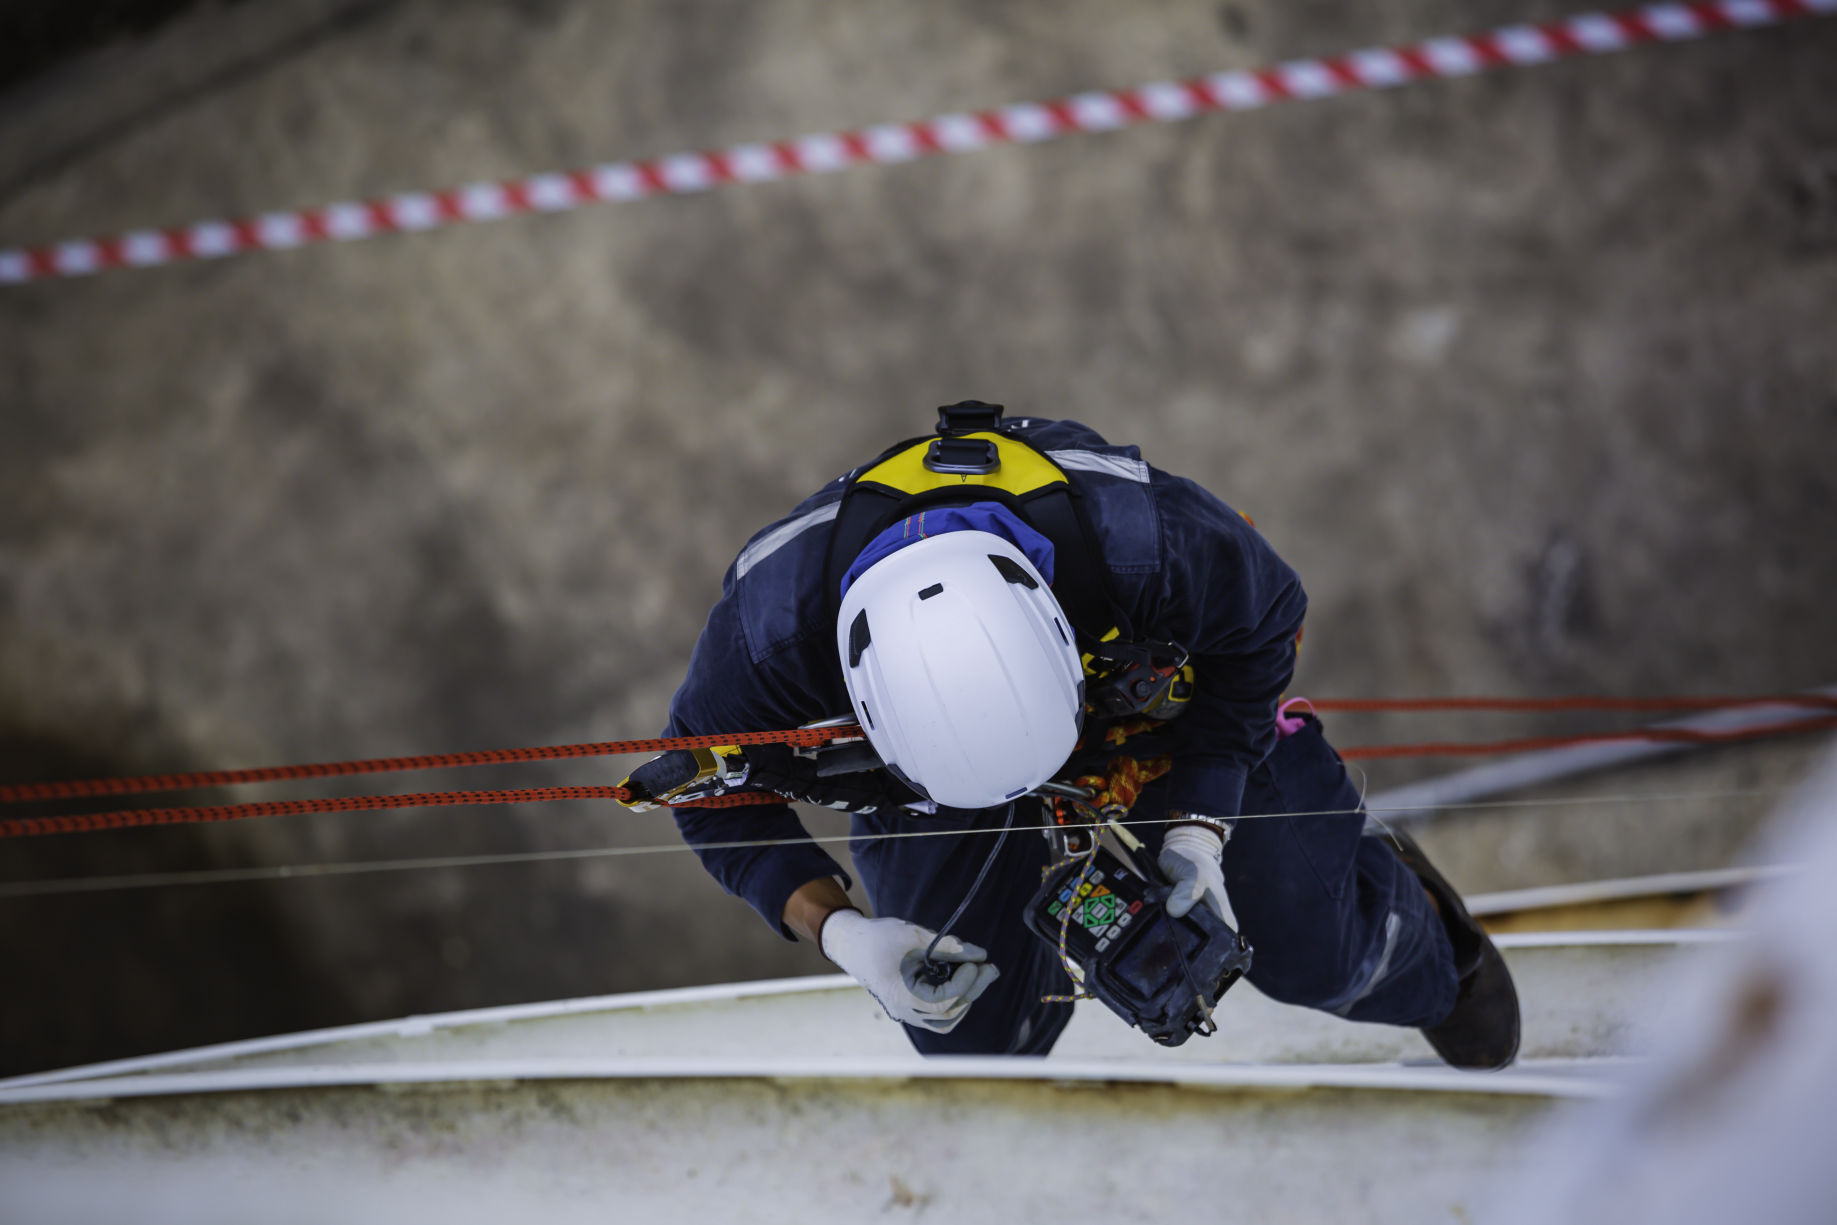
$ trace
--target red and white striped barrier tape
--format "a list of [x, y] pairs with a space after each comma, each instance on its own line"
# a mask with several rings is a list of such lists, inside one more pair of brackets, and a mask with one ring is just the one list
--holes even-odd
[[112, 268], [150, 266], [434, 228], [534, 212], [561, 212], [592, 204], [702, 191], [719, 186], [833, 171], [862, 163], [899, 163], [930, 154], [966, 152], [997, 144], [1029, 142], [1294, 101], [1593, 54], [1836, 13], [1837, 0], [1694, 0], [1607, 13], [1583, 14], [1540, 25], [1517, 25], [1392, 48], [1372, 49], [1117, 91], [1087, 92], [1056, 100], [761, 143], [535, 176], [231, 220], [211, 220], [160, 230], [141, 230], [105, 239], [78, 239], [42, 247], [0, 249], [0, 285], [84, 275]]

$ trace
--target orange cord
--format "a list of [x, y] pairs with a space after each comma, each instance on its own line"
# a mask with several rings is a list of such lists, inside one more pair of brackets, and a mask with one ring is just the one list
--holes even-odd
[[[777, 744], [812, 746], [861, 736], [858, 725], [620, 741], [77, 781], [0, 785], [0, 804], [182, 790], [238, 784], [654, 752], [722, 745]], [[575, 799], [629, 800], [631, 794], [620, 786], [572, 786], [490, 791], [462, 791], [267, 801], [207, 807], [168, 807], [0, 820], [0, 838], [327, 812], [368, 811], [467, 804], [531, 803]], [[1338, 751], [1347, 760], [1442, 756], [1500, 755], [1601, 743], [1644, 742], [1692, 744], [1731, 743], [1790, 733], [1837, 729], [1836, 715], [1720, 731], [1665, 728], [1471, 742], [1433, 742], [1349, 747]], [[1406, 711], [1699, 710], [1778, 705], [1837, 710], [1837, 697], [1798, 694], [1711, 698], [1682, 697], [1638, 698], [1595, 697], [1315, 700], [1317, 710], [1347, 712]], [[742, 792], [687, 802], [677, 807], [724, 808], [782, 803], [785, 797], [768, 793]]]

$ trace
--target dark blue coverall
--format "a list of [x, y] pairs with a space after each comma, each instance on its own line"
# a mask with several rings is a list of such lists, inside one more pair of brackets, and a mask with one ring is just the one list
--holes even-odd
[[[1448, 938], [1422, 887], [1381, 838], [1364, 836], [1360, 797], [1314, 719], [1288, 738], [1277, 736], [1276, 707], [1292, 676], [1306, 599], [1296, 575], [1243, 518], [1197, 484], [1161, 471], [1074, 421], [1032, 421], [1018, 433], [1062, 467], [1082, 501], [1118, 601], [1138, 638], [1177, 642], [1192, 652], [1196, 694], [1177, 722], [1173, 770], [1144, 790], [1131, 816], [1152, 822], [1172, 808], [1238, 819], [1222, 859], [1227, 895], [1255, 957], [1248, 979], [1267, 996], [1358, 1020], [1427, 1028], [1453, 1008], [1457, 984]], [[788, 728], [850, 711], [825, 581], [830, 532], [847, 477], [833, 481], [750, 541], [728, 572], [672, 707], [667, 736]], [[1036, 831], [1010, 834], [986, 881], [952, 932], [985, 949], [1001, 974], [950, 1034], [905, 1027], [914, 1046], [924, 1053], [1046, 1053], [1070, 1018], [1071, 1006], [1040, 1001], [1071, 990], [1055, 952], [1024, 928], [1020, 914], [1040, 882], [1051, 848]], [[874, 912], [937, 929], [962, 901], [991, 847], [1005, 812], [997, 809], [925, 816], [904, 811], [854, 815], [850, 847]], [[789, 940], [780, 918], [791, 893], [812, 880], [845, 874], [830, 856], [812, 843], [702, 850], [703, 844], [807, 838], [790, 806], [674, 810], [682, 834], [725, 890], [745, 899]], [[955, 837], [886, 839], [876, 835], [918, 828], [972, 828], [991, 832]], [[1157, 853], [1163, 825], [1135, 827]], [[1037, 827], [1041, 817], [1024, 802], [1015, 824]]]

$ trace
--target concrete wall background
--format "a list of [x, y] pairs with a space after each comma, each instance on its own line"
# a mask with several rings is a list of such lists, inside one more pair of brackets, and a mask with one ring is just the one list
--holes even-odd
[[[892, 438], [926, 429], [933, 405], [969, 395], [1086, 421], [1246, 509], [1304, 576], [1314, 600], [1298, 689], [1327, 694], [1758, 691], [1830, 681], [1837, 307], [1837, 24], [1819, 21], [1699, 43], [1100, 137], [408, 237], [0, 292], [0, 767], [15, 778], [281, 762], [644, 735], [654, 732], [727, 563], [751, 531]], [[270, 0], [194, 17], [0, 102], [0, 238], [25, 243], [1003, 103], [1560, 14], [1554, 3], [975, 4], [366, 3]], [[0, 903], [0, 1061], [10, 1070], [367, 1016], [821, 969], [676, 855]], [[563, 806], [325, 818], [0, 845], [5, 877], [668, 842], [669, 823]], [[1335, 726], [1343, 742], [1539, 730], [1539, 722], [1371, 721]], [[1575, 870], [1573, 856], [1463, 859], [1473, 889]], [[1625, 843], [1687, 859], [1698, 845], [1648, 813]], [[514, 775], [616, 782], [627, 762]], [[425, 786], [511, 785], [512, 776], [470, 770]]]

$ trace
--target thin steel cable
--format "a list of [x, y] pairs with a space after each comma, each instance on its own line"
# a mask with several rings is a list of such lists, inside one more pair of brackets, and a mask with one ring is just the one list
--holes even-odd
[[[600, 847], [545, 851], [316, 863], [68, 878], [0, 883], [0, 900], [104, 892], [160, 887], [332, 877], [401, 871], [432, 870], [629, 857], [700, 850], [752, 849], [778, 846], [839, 844], [857, 841], [998, 834], [997, 828], [916, 829], [861, 836], [849, 834], [702, 843], [693, 847], [681, 841], [632, 847]], [[1477, 801], [1447, 804], [1417, 805], [1362, 811], [1381, 813], [1571, 807], [1663, 801], [1776, 798], [1796, 790], [1791, 785], [1737, 790], [1666, 793], [1631, 793], [1544, 799]], [[1318, 816], [1349, 815], [1362, 809], [1340, 809], [1295, 813], [1239, 814], [1237, 821]], [[1164, 825], [1167, 819], [1132, 818], [1118, 823], [1133, 826]], [[1014, 833], [1063, 828], [1056, 824], [1013, 825]]]

